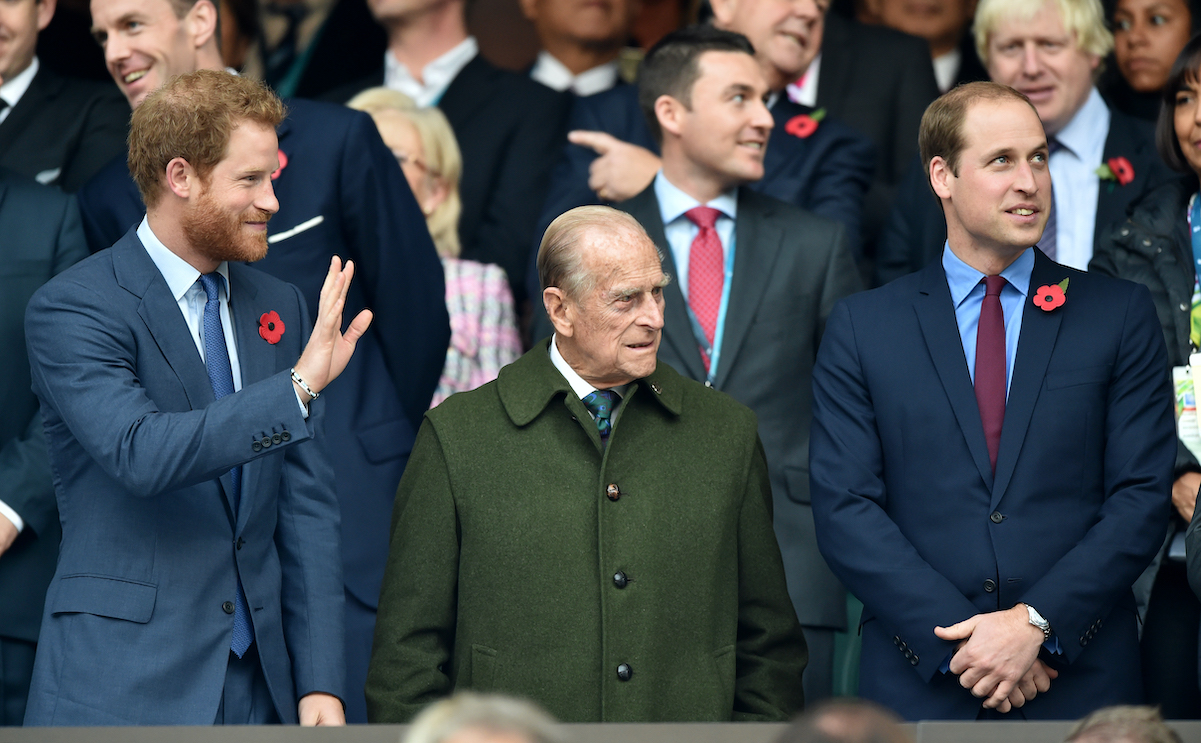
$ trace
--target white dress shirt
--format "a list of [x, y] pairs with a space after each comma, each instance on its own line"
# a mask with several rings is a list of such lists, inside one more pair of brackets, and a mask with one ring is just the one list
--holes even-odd
[[0, 86], [0, 98], [8, 104], [0, 113], [0, 123], [5, 120], [27, 90], [39, 69], [39, 59], [35, 56], [30, 64], [26, 69], [9, 80], [5, 80]]
[[[549, 353], [552, 363], [568, 382], [573, 392], [582, 400], [597, 389], [582, 378], [566, 361], [561, 354], [557, 346], [557, 333], [552, 336], [549, 346]], [[615, 392], [620, 398], [624, 398], [628, 385], [620, 385], [609, 389]]]
[[606, 91], [614, 87], [617, 83], [619, 75], [619, 62], [615, 60], [585, 71], [577, 75], [573, 74], [565, 65], [544, 49], [538, 55], [530, 74], [532, 79], [559, 92], [571, 90], [577, 96], [587, 96]]
[[1110, 123], [1110, 112], [1097, 90], [1093, 87], [1085, 104], [1055, 137], [1062, 146], [1051, 156], [1049, 166], [1053, 184], [1057, 224], [1056, 241], [1056, 262], [1085, 271], [1093, 253], [1097, 203], [1101, 181], [1095, 170], [1101, 165]]
[[787, 92], [790, 99], [799, 104], [811, 107], [816, 107], [818, 85], [819, 81], [821, 60], [821, 53], [819, 53], [810, 65], [808, 71], [798, 80], [787, 86]]
[[962, 53], [958, 48], [954, 48], [950, 51], [932, 59], [935, 77], [939, 90], [944, 93], [948, 91], [954, 85], [960, 69], [962, 58]]
[[420, 80], [390, 52], [385, 52], [385, 85], [408, 96], [420, 107], [435, 106], [458, 74], [478, 53], [478, 44], [474, 37], [469, 36], [457, 45], [428, 64], [419, 72]]

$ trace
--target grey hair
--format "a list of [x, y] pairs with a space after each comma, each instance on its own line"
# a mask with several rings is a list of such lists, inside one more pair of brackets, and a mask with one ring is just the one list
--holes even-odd
[[1117, 705], [1097, 710], [1078, 722], [1069, 733], [1065, 740], [1070, 743], [1180, 743], [1181, 739], [1178, 733], [1166, 724], [1158, 707], [1129, 705]]
[[[568, 298], [577, 300], [596, 288], [597, 277], [588, 271], [584, 264], [584, 238], [593, 230], [601, 231], [606, 236], [624, 232], [643, 237], [653, 244], [642, 225], [628, 213], [606, 206], [593, 205], [574, 208], [560, 215], [548, 226], [540, 245], [537, 258], [537, 267], [541, 288], [559, 287]], [[662, 262], [663, 252], [656, 246], [656, 252]]]
[[498, 733], [509, 733], [521, 735], [531, 743], [562, 743], [565, 739], [552, 717], [531, 702], [499, 695], [487, 695], [468, 692], [461, 692], [449, 698], [430, 704], [414, 721], [402, 743], [439, 743], [466, 729], [481, 729]]

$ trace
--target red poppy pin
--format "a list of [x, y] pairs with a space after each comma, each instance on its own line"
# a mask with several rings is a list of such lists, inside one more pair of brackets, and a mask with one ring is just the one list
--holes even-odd
[[1049, 312], [1065, 304], [1066, 300], [1066, 293], [1070, 279], [1066, 278], [1057, 284], [1043, 286], [1039, 287], [1033, 299], [1034, 304], [1044, 311]]
[[813, 134], [817, 129], [819, 124], [826, 117], [826, 111], [823, 107], [814, 111], [810, 114], [804, 114], [798, 115], [790, 119], [785, 125], [785, 132], [802, 139], [807, 138]]
[[276, 311], [270, 311], [260, 316], [259, 335], [270, 344], [278, 343], [285, 331], [285, 326], [280, 317]]
[[1131, 163], [1127, 158], [1118, 156], [1109, 159], [1095, 171], [1101, 180], [1109, 181], [1111, 191], [1115, 183], [1122, 186], [1128, 185], [1135, 179], [1135, 172]]
[[280, 148], [277, 152], [278, 154], [279, 166], [277, 170], [272, 173], [271, 178], [273, 181], [279, 178], [283, 169], [288, 165], [288, 157]]

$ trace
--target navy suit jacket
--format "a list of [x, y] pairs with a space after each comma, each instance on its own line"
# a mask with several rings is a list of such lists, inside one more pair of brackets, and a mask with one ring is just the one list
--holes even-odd
[[844, 299], [830, 315], [814, 374], [814, 415], [810, 452], [812, 500], [819, 547], [837, 576], [864, 604], [860, 693], [911, 719], [975, 719], [981, 703], [939, 668], [956, 646], [935, 637], [933, 628], [1027, 602], [1051, 623], [1064, 654], [1042, 657], [1061, 672], [1051, 687], [1012, 715], [1043, 719], [1074, 719], [1107, 704], [1142, 703], [1133, 583], [1160, 547], [1167, 524], [1176, 440], [1165, 347], [1149, 292], [1144, 286], [1076, 271], [1052, 262], [1037, 251], [1030, 291], [1070, 278], [1065, 304], [1047, 313], [1031, 303], [1025, 307], [994, 477], [942, 262], [881, 288]]
[[35, 291], [53, 276], [88, 255], [74, 198], [14, 174], [0, 171], [0, 293], [0, 347], [6, 349], [5, 361], [0, 366], [0, 391], [5, 401], [5, 412], [0, 417], [0, 500], [15, 510], [25, 522], [25, 528], [0, 560], [0, 636], [35, 642], [38, 636], [46, 588], [55, 569], [60, 530], [44, 433], [36, 395], [32, 392], [24, 329], [25, 308]]
[[[771, 133], [764, 161], [765, 175], [759, 182], [749, 185], [752, 189], [841, 223], [846, 229], [848, 244], [856, 252], [859, 247], [860, 224], [864, 195], [871, 183], [875, 167], [876, 150], [869, 140], [835, 119], [825, 118], [810, 137], [801, 138], [785, 131], [788, 120], [812, 110], [792, 102], [782, 95], [772, 109], [775, 126]], [[637, 85], [619, 85], [612, 90], [575, 100], [568, 130], [603, 131], [623, 141], [640, 146], [658, 154], [658, 149], [638, 103]], [[588, 186], [589, 167], [597, 155], [592, 149], [567, 142], [554, 172], [536, 237], [539, 242], [546, 227], [560, 214], [577, 206], [603, 203]], [[541, 296], [535, 283], [530, 286], [531, 297]]]
[[[303, 417], [288, 373], [304, 346], [311, 324], [298, 289], [241, 264], [230, 264], [230, 305], [243, 383], [241, 391], [215, 401], [207, 370], [164, 278], [132, 230], [111, 249], [88, 258], [47, 283], [33, 296], [25, 319], [34, 390], [40, 400], [64, 535], [58, 565], [49, 589], [25, 722], [29, 725], [82, 725], [213, 724], [224, 685], [234, 618], [224, 607], [234, 600], [239, 577], [251, 612], [259, 658], [277, 711], [284, 722], [297, 723], [296, 699], [315, 690], [344, 696], [342, 586], [333, 473], [314, 437], [320, 426], [322, 400], [314, 401], [309, 418]], [[278, 311], [286, 330], [276, 345], [259, 337], [259, 317], [268, 311]], [[242, 465], [240, 509], [233, 508], [229, 469]]]
[[[928, 185], [928, 178], [920, 158], [912, 161], [899, 190], [897, 199], [879, 241], [876, 268], [876, 285], [883, 285], [896, 278], [920, 269], [941, 255], [946, 236], [946, 225], [941, 204]], [[1124, 219], [1129, 206], [1145, 193], [1178, 176], [1163, 164], [1154, 148], [1154, 127], [1110, 107], [1111, 121], [1103, 151], [1103, 159], [1126, 157], [1132, 165], [1135, 175], [1134, 180], [1124, 186], [1102, 182], [1099, 190], [1095, 219], [1094, 246], [1108, 234], [1108, 228]]]
[[[385, 147], [370, 116], [331, 104], [291, 99], [288, 117], [278, 129], [279, 147], [288, 161], [273, 184], [281, 208], [269, 223], [270, 252], [255, 267], [297, 286], [310, 306], [315, 308], [331, 254], [356, 261], [356, 273], [346, 302], [347, 319], [363, 307], [371, 307], [376, 317], [344, 373], [321, 394], [327, 401], [325, 447], [335, 469], [342, 516], [346, 587], [368, 607], [376, 607], [388, 548], [388, 524], [395, 492], [419, 425], [440, 376], [449, 340], [449, 320], [445, 304], [443, 272], [422, 216], [393, 154]], [[78, 194], [91, 250], [102, 250], [139, 222], [145, 209], [122, 158], [112, 163]]]

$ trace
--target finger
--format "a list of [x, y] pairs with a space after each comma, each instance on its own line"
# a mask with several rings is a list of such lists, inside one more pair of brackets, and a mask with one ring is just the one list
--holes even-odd
[[1006, 703], [1012, 708], [1018, 708], [1024, 705], [1032, 697], [1028, 697], [1019, 687], [1015, 687], [1008, 697], [1002, 703], [997, 705], [997, 709], [1000, 710], [1001, 706]]
[[366, 331], [370, 325], [373, 319], [373, 313], [368, 309], [363, 309], [352, 321], [342, 339], [353, 346]]
[[997, 711], [1001, 713], [1007, 713], [1011, 711], [1013, 707], [1012, 702], [1008, 699], [1004, 701], [996, 707]]
[[348, 259], [341, 273], [343, 281], [340, 293], [340, 298], [344, 301], [348, 293], [355, 271], [355, 266], [354, 261]]
[[[983, 682], [986, 676], [985, 671], [978, 667], [968, 667], [959, 675], [960, 683], [965, 689], [972, 689]], [[991, 691], [996, 684], [995, 679], [986, 691]]]
[[994, 707], [998, 704], [1000, 700], [1008, 696], [1008, 691], [1006, 694], [1000, 695], [1000, 699], [993, 699], [996, 694], [998, 683], [996, 677], [992, 676], [988, 676], [978, 681], [971, 689], [971, 693], [978, 698], [986, 699], [985, 706]]
[[584, 130], [575, 130], [568, 133], [568, 140], [575, 144], [587, 147], [602, 155], [606, 154], [618, 140], [605, 132]]
[[318, 314], [318, 322], [325, 318], [328, 313], [331, 298], [341, 272], [341, 262], [338, 256], [331, 256], [330, 266], [324, 281], [319, 295]]
[[948, 640], [961, 640], [970, 637], [979, 620], [978, 615], [948, 627], [935, 627], [934, 632], [939, 639]]
[[[1037, 695], [1038, 691], [1037, 685], [1035, 679], [1036, 674], [1029, 674], [1020, 680], [1015, 688], [1015, 693], [1019, 694], [1026, 700], [1032, 699]], [[1014, 704], [1015, 707], [1022, 705], [1020, 704]]]
[[1013, 681], [1005, 679], [1000, 681], [992, 692], [985, 704], [986, 707], [995, 708], [1012, 695], [1017, 688]]

